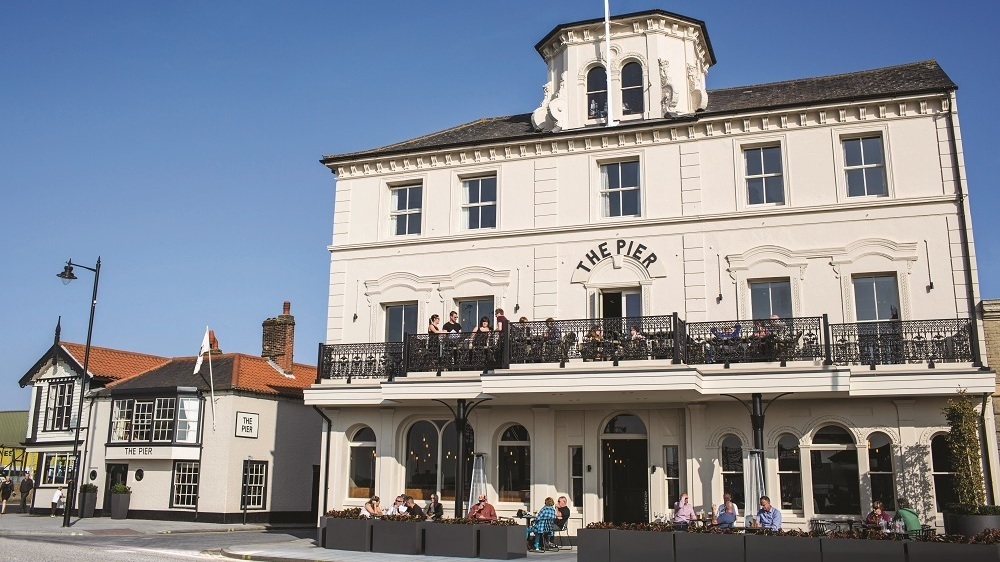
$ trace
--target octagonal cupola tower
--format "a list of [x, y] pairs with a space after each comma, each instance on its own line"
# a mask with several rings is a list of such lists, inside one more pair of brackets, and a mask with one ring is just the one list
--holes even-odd
[[[605, 22], [603, 18], [559, 25], [550, 32], [536, 45], [536, 49], [546, 62], [548, 69], [541, 105], [532, 113], [532, 122], [536, 129], [554, 132], [640, 120], [648, 120], [694, 113], [707, 107], [706, 74], [715, 59], [704, 22], [661, 10], [652, 10], [610, 17], [610, 51], [605, 46]], [[610, 65], [605, 63], [605, 52], [610, 52]]]

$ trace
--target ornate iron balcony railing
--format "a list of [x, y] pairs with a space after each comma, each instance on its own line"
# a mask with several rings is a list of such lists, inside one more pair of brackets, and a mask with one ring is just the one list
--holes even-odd
[[738, 320], [690, 323], [686, 323], [686, 351], [685, 362], [689, 364], [732, 363], [763, 362], [779, 362], [783, 365], [788, 361], [819, 360], [827, 358], [824, 340], [825, 317], [797, 317], [757, 320]]
[[511, 364], [553, 363], [563, 364], [576, 358], [585, 361], [615, 361], [662, 359], [672, 359], [679, 363], [681, 356], [676, 348], [675, 327], [678, 321], [675, 315], [669, 316], [656, 316], [566, 320], [553, 320], [512, 323], [509, 336], [510, 352], [507, 358]]
[[832, 357], [834, 363], [844, 365], [857, 364], [874, 366], [878, 365], [925, 363], [932, 368], [938, 362], [973, 362], [973, 355], [970, 339], [971, 327], [969, 319], [939, 319], [906, 321], [895, 320], [831, 325]]
[[352, 379], [382, 379], [391, 380], [396, 377], [405, 375], [403, 357], [404, 344], [400, 342], [386, 342], [382, 343], [364, 343], [320, 345], [317, 375], [317, 380], [330, 379], [346, 379], [349, 384]]

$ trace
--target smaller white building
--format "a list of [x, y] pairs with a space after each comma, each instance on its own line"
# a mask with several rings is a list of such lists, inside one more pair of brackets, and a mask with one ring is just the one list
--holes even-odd
[[[262, 356], [221, 352], [213, 333], [211, 351], [195, 374], [196, 357], [166, 358], [92, 346], [83, 407], [83, 421], [79, 446], [81, 482], [98, 485], [98, 515], [109, 514], [109, 488], [118, 481], [132, 487], [129, 517], [217, 522], [311, 522], [316, 517], [319, 475], [319, 451], [314, 447], [320, 435], [322, 417], [302, 403], [302, 389], [315, 382], [315, 367], [293, 363], [294, 321], [287, 301], [281, 316], [264, 321]], [[32, 404], [25, 442], [29, 451], [40, 453], [35, 471], [38, 488], [31, 509], [46, 512], [56, 487], [67, 486], [74, 473], [73, 440], [77, 421], [84, 346], [59, 341], [58, 329], [54, 345], [20, 380], [22, 386], [32, 385]]]

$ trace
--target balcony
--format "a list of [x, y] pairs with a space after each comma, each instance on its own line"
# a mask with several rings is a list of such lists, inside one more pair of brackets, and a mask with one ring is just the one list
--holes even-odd
[[369, 379], [388, 382], [414, 372], [442, 374], [449, 371], [486, 372], [518, 365], [556, 365], [563, 367], [572, 362], [603, 361], [618, 367], [622, 362], [667, 361], [673, 364], [700, 365], [717, 364], [729, 369], [731, 364], [778, 363], [782, 368], [789, 362], [809, 362], [826, 365], [870, 365], [926, 364], [929, 369], [940, 363], [971, 363], [973, 359], [969, 319], [868, 322], [830, 325], [827, 316], [686, 323], [675, 314], [668, 316], [541, 321], [513, 323], [506, 332], [408, 335], [405, 342], [320, 345], [317, 381]]

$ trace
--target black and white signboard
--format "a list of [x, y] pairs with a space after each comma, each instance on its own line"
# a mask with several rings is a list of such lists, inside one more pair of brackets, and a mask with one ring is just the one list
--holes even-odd
[[235, 436], [239, 437], [256, 439], [258, 437], [259, 415], [258, 413], [237, 412], [236, 417], [236, 429]]

